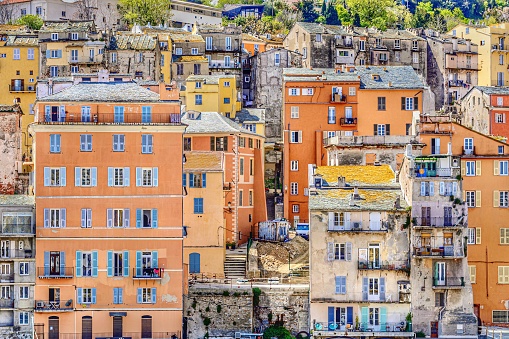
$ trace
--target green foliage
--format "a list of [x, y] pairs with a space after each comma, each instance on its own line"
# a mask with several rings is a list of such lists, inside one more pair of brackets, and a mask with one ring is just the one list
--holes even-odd
[[44, 22], [38, 15], [28, 14], [19, 18], [16, 22], [16, 24], [23, 25], [25, 25], [31, 29], [36, 30], [38, 30], [43, 26]]
[[241, 294], [238, 292], [234, 292], [233, 296], [235, 297], [239, 297]]
[[119, 0], [118, 7], [120, 13], [125, 21], [131, 24], [138, 23], [136, 24], [145, 25], [149, 24], [156, 25], [163, 24], [169, 21], [171, 16], [170, 9], [170, 0]]
[[274, 337], [278, 338], [279, 339], [294, 339], [296, 338], [292, 336], [290, 331], [285, 328], [281, 326], [274, 326], [276, 325], [268, 327], [265, 331], [264, 330], [263, 337], [265, 339], [270, 339]]
[[222, 306], [221, 305], [217, 305], [216, 308], [217, 313], [220, 313], [222, 309]]
[[[406, 11], [401, 7], [403, 6], [397, 4], [395, 0], [381, 0], [377, 1], [367, 0], [346, 0], [346, 8], [348, 9], [349, 15], [352, 19], [351, 22], [354, 26], [369, 27], [375, 27], [382, 30], [395, 26], [398, 21], [398, 16], [394, 13]], [[392, 8], [398, 10], [391, 10]], [[337, 12], [342, 12], [341, 10]]]
[[207, 312], [211, 311], [210, 310], [210, 308], [208, 305], [205, 310]]
[[226, 290], [223, 291], [223, 296], [229, 296], [230, 294], [230, 292]]
[[203, 323], [205, 326], [209, 326], [211, 322], [210, 318], [206, 317], [204, 318], [203, 319]]
[[297, 2], [297, 7], [300, 11], [302, 16], [302, 21], [307, 22], [314, 22], [319, 18], [319, 14], [315, 11], [314, 4], [313, 0], [301, 0], [298, 4]]
[[335, 6], [331, 0], [327, 6], [325, 13], [325, 23], [331, 25], [341, 25], [341, 22], [338, 15], [338, 12]]
[[416, 337], [419, 338], [424, 338], [426, 337], [425, 333], [421, 330], [422, 331], [416, 332]]
[[255, 306], [255, 307], [259, 305], [259, 300], [261, 293], [261, 289], [256, 287], [252, 289], [253, 293], [253, 306]]

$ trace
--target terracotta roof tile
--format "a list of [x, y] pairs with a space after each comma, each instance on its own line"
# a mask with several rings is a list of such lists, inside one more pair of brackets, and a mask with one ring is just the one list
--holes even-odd
[[211, 152], [213, 151], [205, 152], [192, 151], [190, 152], [185, 152], [186, 159], [186, 163], [184, 165], [184, 172], [190, 172], [198, 170], [203, 171], [223, 171], [223, 160], [221, 152]]

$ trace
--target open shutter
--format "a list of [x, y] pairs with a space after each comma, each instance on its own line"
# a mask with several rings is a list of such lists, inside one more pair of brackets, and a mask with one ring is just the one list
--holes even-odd
[[457, 182], [453, 182], [452, 187], [452, 192], [454, 196], [456, 196], [458, 189], [458, 184]]
[[110, 187], [114, 186], [114, 168], [112, 167], [108, 167], [108, 186]]
[[475, 206], [477, 207], [481, 207], [481, 191], [475, 191]]
[[97, 167], [92, 167], [91, 170], [91, 186], [95, 187], [96, 185], [97, 187]]
[[351, 242], [347, 242], [346, 245], [346, 261], [351, 261], [352, 259], [352, 244]]
[[415, 110], [419, 110], [419, 99], [418, 97], [414, 97], [413, 100], [413, 109]]
[[87, 226], [87, 209], [81, 209], [81, 226], [82, 228], [86, 228]]
[[445, 182], [441, 181], [440, 182], [438, 185], [438, 192], [440, 195], [444, 195], [445, 193]]
[[129, 167], [125, 167], [124, 170], [124, 186], [126, 187], [130, 186], [130, 169]]
[[51, 106], [47, 105], [45, 107], [45, 122], [50, 122], [51, 120]]
[[210, 137], [210, 149], [211, 151], [215, 151], [215, 137]]
[[500, 175], [500, 164], [499, 160], [493, 160], [493, 175]]
[[328, 228], [331, 229], [334, 227], [334, 212], [328, 212]]
[[130, 209], [124, 209], [124, 227], [130, 227]]
[[82, 296], [82, 288], [77, 288], [77, 304], [81, 304], [83, 303], [82, 299], [83, 301]]
[[118, 304], [123, 304], [123, 288], [117, 288], [118, 294]]
[[329, 306], [328, 309], [328, 325], [332, 324], [333, 323], [334, 323], [335, 308]]
[[51, 181], [50, 168], [48, 167], [44, 167], [44, 186], [49, 186], [51, 185]]
[[156, 209], [152, 209], [152, 228], [157, 228], [158, 226], [158, 210]]
[[44, 211], [44, 228], [49, 228], [50, 226], [50, 210], [47, 208], [45, 208]]
[[478, 160], [474, 163], [476, 163], [476, 176], [481, 176], [481, 169], [482, 165], [481, 161]]
[[368, 307], [361, 307], [361, 330], [365, 330], [367, 329], [368, 321], [368, 315], [369, 315], [368, 311]]
[[64, 208], [62, 209], [60, 209], [60, 228], [65, 228], [66, 226], [66, 209]]
[[195, 174], [191, 173], [189, 175], [189, 187], [194, 187], [194, 175]]
[[129, 253], [128, 251], [124, 251], [123, 260], [123, 276], [128, 277], [129, 275]]
[[386, 124], [385, 126], [386, 128], [385, 135], [390, 135], [390, 124]]
[[383, 331], [387, 331], [387, 311], [386, 307], [380, 307], [380, 330]]
[[384, 279], [383, 277], [379, 279], [380, 291], [379, 289], [380, 295], [380, 301], [384, 302], [386, 298], [385, 297], [386, 292], [385, 289], [385, 277]]
[[429, 192], [430, 196], [434, 196], [434, 183], [435, 182], [431, 181], [429, 183]]
[[302, 131], [298, 131], [298, 143], [302, 143], [303, 142], [302, 139], [303, 141], [302, 135]]
[[154, 167], [153, 170], [153, 174], [152, 172], [153, 178], [152, 186], [157, 187], [158, 185], [158, 167]]
[[374, 136], [378, 135], [377, 124], [374, 124], [373, 127], [373, 134]]
[[466, 161], [462, 160], [461, 163], [461, 175], [464, 176], [466, 175]]
[[45, 251], [44, 254], [44, 274], [45, 276], [49, 276], [50, 270], [50, 253], [49, 251]]
[[81, 186], [81, 168], [79, 167], [75, 167], [75, 186], [77, 187]]
[[76, 251], [76, 277], [81, 277], [82, 275], [82, 252], [80, 251]]
[[60, 186], [65, 187], [66, 185], [66, 167], [61, 167], [60, 170]]
[[91, 291], [92, 292], [91, 301], [92, 304], [96, 304], [97, 299], [96, 292], [96, 288], [92, 288]]
[[140, 303], [141, 304], [143, 300], [142, 299], [142, 288], [137, 288], [137, 303]]
[[327, 245], [327, 260], [329, 261], [333, 261], [334, 259], [334, 243], [332, 242], [328, 242]]
[[61, 276], [65, 275], [65, 252], [61, 251], [60, 254], [60, 274]]
[[157, 300], [156, 292], [156, 288], [154, 286], [151, 291], [151, 300], [152, 304], [155, 304]]
[[421, 196], [425, 196], [426, 194], [426, 182], [421, 182], [420, 193]]
[[346, 294], [346, 276], [341, 276], [340, 279], [341, 277], [341, 282], [340, 287], [341, 285], [341, 289], [340, 293], [342, 294]]
[[363, 301], [367, 301], [368, 299], [368, 279], [367, 277], [363, 277], [362, 284], [362, 299]]
[[140, 209], [136, 209], [136, 228], [141, 228], [142, 226], [142, 210]]
[[494, 191], [493, 192], [493, 207], [500, 207], [500, 191], [496, 190]]
[[186, 173], [183, 173], [182, 176], [182, 186], [185, 187], [186, 187], [187, 176]]
[[202, 187], [205, 188], [206, 188], [206, 173], [202, 173]]
[[140, 167], [136, 167], [136, 186], [142, 186], [142, 168]]
[[142, 276], [142, 252], [140, 251], [136, 251], [136, 276]]
[[113, 226], [113, 210], [111, 209], [107, 209], [107, 227], [109, 227], [109, 228]]
[[98, 275], [98, 251], [92, 251], [92, 275], [93, 277], [97, 277]]
[[108, 277], [112, 277], [113, 275], [113, 253], [112, 251], [108, 251], [107, 254], [107, 275]]
[[474, 243], [478, 244], [481, 244], [481, 228], [475, 228], [476, 232], [476, 242]]
[[401, 110], [405, 110], [406, 108], [406, 104], [405, 106], [406, 102], [406, 98], [405, 97], [401, 97]]
[[113, 291], [113, 302], [114, 304], [118, 304], [118, 288], [114, 288]]
[[153, 268], [157, 268], [159, 267], [158, 264], [158, 252], [156, 251], [152, 251], [152, 266]]
[[65, 122], [66, 113], [65, 108], [65, 106], [61, 105], [60, 107], [59, 118], [59, 122]]

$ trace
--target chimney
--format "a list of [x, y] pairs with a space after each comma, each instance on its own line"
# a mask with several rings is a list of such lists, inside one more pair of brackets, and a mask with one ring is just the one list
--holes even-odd
[[397, 209], [401, 208], [401, 204], [400, 197], [397, 197], [394, 204], [394, 208]]
[[388, 84], [389, 87], [392, 87], [392, 81], [389, 81]]
[[399, 183], [399, 171], [396, 171], [395, 174], [395, 182], [398, 183]]
[[340, 177], [342, 176], [338, 177], [338, 187], [346, 187], [346, 181], [345, 177]]
[[471, 40], [469, 39], [466, 40], [467, 51], [470, 52], [471, 50]]
[[458, 39], [455, 37], [452, 38], [453, 51], [457, 51], [458, 49]]

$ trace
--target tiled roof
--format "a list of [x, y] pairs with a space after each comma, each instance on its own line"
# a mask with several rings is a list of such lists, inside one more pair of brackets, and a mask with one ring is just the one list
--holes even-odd
[[203, 56], [176, 56], [175, 60], [173, 61], [178, 62], [208, 62], [208, 60], [205, 56], [201, 55]]
[[188, 172], [200, 170], [201, 171], [223, 171], [223, 160], [221, 152], [217, 152], [207, 151], [203, 152], [197, 151], [192, 151], [190, 152], [185, 152], [186, 162], [184, 165], [184, 172]]
[[360, 77], [361, 81], [360, 88], [363, 89], [420, 89], [424, 88], [424, 84], [422, 80], [411, 66], [357, 66], [356, 70]]
[[260, 123], [265, 122], [265, 109], [244, 108], [240, 110], [242, 111], [237, 112], [235, 118], [236, 122], [238, 118], [239, 123], [250, 122]]
[[388, 29], [386, 31], [382, 31], [375, 28], [365, 28], [355, 27], [355, 32], [362, 33], [371, 37], [387, 39], [413, 40], [417, 40], [424, 41], [424, 39], [416, 35], [411, 32], [406, 30]]
[[126, 82], [96, 83], [84, 83], [82, 82], [65, 89], [58, 93], [45, 97], [39, 99], [39, 101], [47, 102], [52, 101], [92, 102], [98, 101], [109, 102], [157, 102], [160, 98], [158, 94], [138, 85], [139, 84]]
[[244, 41], [261, 42], [265, 42], [265, 40], [263, 40], [258, 37], [256, 37], [250, 34], [244, 33], [242, 33], [242, 40]]
[[302, 68], [283, 68], [283, 77], [284, 81], [307, 81], [305, 82], [314, 81], [359, 81], [358, 75], [355, 71], [353, 72], [338, 72], [334, 69], [324, 69], [316, 68], [312, 69]]
[[204, 40], [202, 36], [197, 34], [185, 33], [170, 33], [169, 35], [172, 41], [175, 42], [204, 42]]
[[19, 112], [19, 106], [15, 105], [8, 105], [0, 104], [0, 112]]
[[338, 166], [318, 166], [315, 173], [321, 175], [323, 182], [322, 186], [336, 187], [338, 183], [338, 177], [344, 177], [347, 185], [350, 186], [357, 186], [361, 187], [366, 186], [394, 186], [396, 183], [395, 178], [395, 174], [389, 165], [382, 165], [378, 166], [370, 165], [363, 166], [359, 165], [342, 165]]
[[87, 32], [91, 30], [94, 26], [94, 21], [45, 21], [43, 26], [41, 27], [40, 31], [43, 32]]
[[39, 39], [35, 36], [16, 36], [10, 35], [12, 36], [8, 36], [6, 42], [6, 46], [38, 46], [39, 42]]
[[151, 50], [155, 49], [156, 45], [156, 40], [152, 36], [144, 34], [134, 34], [122, 33], [116, 35], [112, 43], [115, 47], [115, 49], [124, 50]]
[[505, 87], [500, 87], [482, 86], [474, 86], [474, 88], [479, 90], [489, 95], [498, 95], [496, 94], [503, 95], [509, 95], [509, 87], [503, 86]]
[[218, 84], [220, 79], [230, 79], [235, 80], [235, 75], [191, 75], [185, 80], [189, 82], [194, 82], [199, 81], [203, 82], [206, 84]]
[[[184, 134], [193, 134], [216, 133], [242, 133], [260, 136], [242, 127], [229, 119], [216, 112], [193, 112], [189, 111], [184, 114], [181, 120], [182, 123], [188, 125]], [[189, 113], [195, 113], [195, 119], [189, 119]]]
[[4, 34], [21, 33], [25, 32], [29, 29], [26, 26], [22, 25], [15, 25], [5, 24], [1, 24], [0, 27], [0, 33]]
[[361, 198], [352, 200], [352, 195], [355, 189], [333, 188], [328, 189], [319, 189], [309, 195], [309, 210], [332, 211], [388, 211], [395, 210], [395, 204], [398, 198], [400, 202], [398, 210], [404, 211], [408, 206], [403, 197], [400, 189], [359, 189], [358, 193]]
[[29, 205], [33, 206], [35, 203], [35, 196], [31, 195], [0, 195], [0, 206], [14, 206], [25, 205]]
[[363, 35], [362, 33], [358, 32], [353, 28], [344, 26], [330, 25], [326, 25], [317, 23], [300, 22], [296, 23], [307, 32], [311, 34], [323, 34], [344, 35], [348, 35], [352, 36], [353, 35], [357, 36], [359, 35]]

